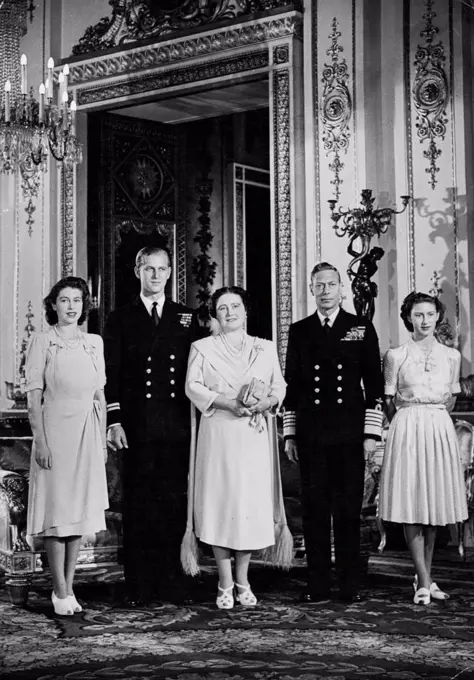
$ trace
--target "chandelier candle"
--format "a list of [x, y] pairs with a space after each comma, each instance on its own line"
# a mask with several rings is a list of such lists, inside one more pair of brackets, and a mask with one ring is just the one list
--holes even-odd
[[22, 54], [20, 62], [21, 64], [21, 94], [26, 96], [27, 94], [27, 58], [25, 54]]

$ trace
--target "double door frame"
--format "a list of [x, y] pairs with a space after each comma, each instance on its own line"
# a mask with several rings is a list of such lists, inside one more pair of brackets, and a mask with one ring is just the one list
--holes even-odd
[[[273, 333], [282, 362], [285, 356], [289, 329], [298, 303], [296, 296], [300, 287], [295, 266], [297, 224], [304, 225], [304, 167], [302, 14], [294, 10], [266, 17], [150, 44], [133, 44], [123, 49], [88, 55], [67, 61], [70, 67], [69, 84], [79, 114], [157, 101], [243, 82], [268, 80], [270, 128], [270, 180], [272, 241], [274, 245], [274, 268], [272, 305]], [[74, 273], [76, 259], [77, 205], [85, 199], [87, 183], [84, 169], [78, 175], [77, 170], [63, 167], [59, 185], [61, 212], [61, 267], [63, 276]], [[186, 291], [181, 279], [186, 276], [185, 256], [178, 251], [176, 261], [180, 262], [177, 290]], [[81, 140], [87, 145], [87, 125], [80, 127]], [[178, 237], [176, 241], [178, 249], [186, 249], [186, 242]], [[174, 228], [179, 232], [179, 224]]]

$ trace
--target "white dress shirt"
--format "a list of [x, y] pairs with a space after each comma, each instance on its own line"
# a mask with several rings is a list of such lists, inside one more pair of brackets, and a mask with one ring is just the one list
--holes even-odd
[[326, 315], [322, 314], [318, 309], [317, 312], [318, 316], [320, 320], [322, 326], [326, 325], [325, 324], [325, 318], [329, 319], [329, 324], [328, 322], [329, 327], [332, 327], [339, 312], [339, 306], [336, 310], [329, 315]]
[[152, 315], [152, 311], [153, 303], [157, 301], [157, 307], [156, 307], [159, 318], [161, 319], [163, 310], [163, 306], [165, 301], [165, 297], [164, 293], [158, 300], [153, 300], [150, 298], [146, 297], [140, 292], [140, 297], [147, 311], [150, 316]]

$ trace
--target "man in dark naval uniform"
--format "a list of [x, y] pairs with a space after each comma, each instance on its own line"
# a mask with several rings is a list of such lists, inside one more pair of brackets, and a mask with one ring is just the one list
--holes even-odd
[[381, 438], [383, 385], [379, 344], [375, 329], [368, 319], [350, 314], [340, 308], [341, 282], [337, 269], [328, 263], [319, 263], [312, 271], [310, 288], [318, 307], [314, 314], [290, 326], [285, 378], [287, 382], [284, 421], [285, 450], [290, 461], [300, 464], [303, 516], [303, 527], [308, 568], [308, 589], [301, 596], [302, 601], [322, 601], [331, 597], [331, 516], [333, 520], [337, 580], [340, 600], [350, 603], [360, 599], [358, 592], [360, 535], [360, 514], [363, 494], [365, 459], [374, 453], [377, 439]]
[[107, 402], [107, 437], [110, 448], [123, 451], [123, 527], [125, 584], [128, 600], [134, 602], [146, 602], [151, 599], [183, 600], [183, 578], [180, 563], [180, 544], [186, 524], [186, 500], [190, 437], [190, 404], [185, 395], [184, 387], [190, 343], [197, 338], [198, 322], [192, 310], [165, 298], [165, 287], [171, 273], [170, 255], [164, 248], [146, 247], [137, 253], [135, 273], [141, 284], [140, 295], [130, 304], [111, 312], [106, 323], [104, 339], [107, 381], [105, 391]]

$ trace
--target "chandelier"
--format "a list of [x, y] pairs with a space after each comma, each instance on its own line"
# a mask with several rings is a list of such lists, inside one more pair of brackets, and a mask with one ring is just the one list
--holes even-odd
[[68, 88], [69, 67], [67, 63], [59, 75], [56, 104], [54, 100], [54, 62], [51, 57], [48, 61], [48, 75], [46, 82], [39, 85], [38, 98], [34, 97], [33, 88], [28, 91], [27, 58], [24, 53], [20, 60], [20, 92], [14, 93], [11, 80], [7, 78], [3, 88], [3, 99], [0, 114], [0, 173], [20, 173], [27, 185], [37, 185], [39, 173], [47, 171], [49, 152], [57, 162], [70, 167], [82, 161], [82, 146], [76, 136], [76, 102], [70, 99]]

